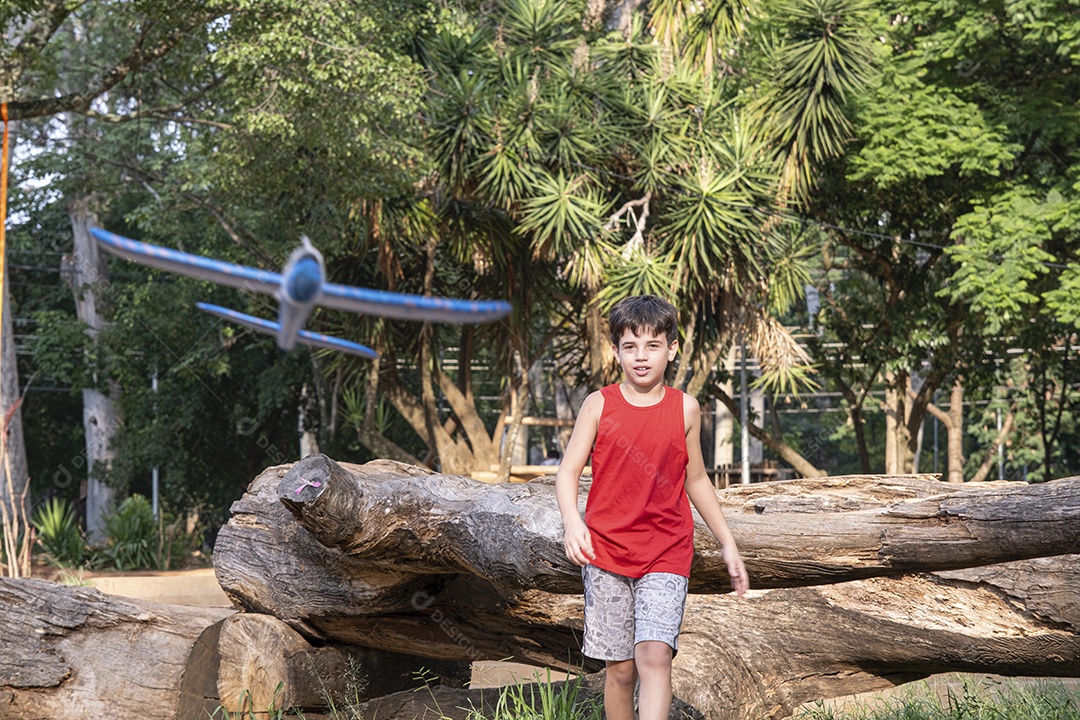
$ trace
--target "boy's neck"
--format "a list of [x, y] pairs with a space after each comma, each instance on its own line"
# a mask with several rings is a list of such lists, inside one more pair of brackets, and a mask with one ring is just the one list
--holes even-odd
[[662, 381], [650, 386], [645, 387], [633, 384], [625, 380], [620, 383], [620, 390], [625, 400], [631, 405], [643, 407], [657, 404], [662, 401], [666, 393], [666, 389]]

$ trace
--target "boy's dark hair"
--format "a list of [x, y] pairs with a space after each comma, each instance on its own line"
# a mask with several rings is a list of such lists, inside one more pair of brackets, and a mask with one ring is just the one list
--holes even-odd
[[665, 335], [669, 345], [678, 339], [678, 312], [672, 304], [654, 295], [639, 295], [627, 297], [617, 303], [609, 313], [609, 321], [612, 343], [617, 346], [626, 330], [630, 330], [636, 335], [641, 335], [643, 331], [647, 330], [658, 335]]

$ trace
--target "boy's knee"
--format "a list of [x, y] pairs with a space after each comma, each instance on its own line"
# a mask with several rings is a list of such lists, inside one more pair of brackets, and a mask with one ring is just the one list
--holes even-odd
[[638, 670], [643, 673], [654, 672], [666, 672], [671, 670], [673, 655], [673, 650], [667, 643], [659, 641], [646, 641], [638, 644], [635, 648], [635, 660]]
[[627, 661], [609, 662], [606, 667], [608, 681], [621, 686], [633, 686], [636, 682], [636, 669], [634, 660], [625, 660]]

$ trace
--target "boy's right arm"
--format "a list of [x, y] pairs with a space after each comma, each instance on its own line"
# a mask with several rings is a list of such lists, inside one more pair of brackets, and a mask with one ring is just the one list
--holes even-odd
[[586, 565], [595, 557], [589, 532], [578, 509], [578, 487], [580, 475], [587, 463], [592, 450], [603, 405], [603, 396], [597, 391], [588, 396], [582, 405], [571, 436], [556, 475], [556, 496], [563, 524], [564, 545], [568, 559], [580, 566]]

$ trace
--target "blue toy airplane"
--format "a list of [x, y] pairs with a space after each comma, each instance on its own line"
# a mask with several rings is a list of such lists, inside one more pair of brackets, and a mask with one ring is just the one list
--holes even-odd
[[379, 355], [366, 346], [338, 338], [302, 330], [304, 323], [316, 305], [362, 314], [409, 320], [462, 323], [474, 323], [494, 320], [509, 314], [511, 305], [502, 301], [472, 301], [394, 293], [325, 282], [324, 258], [305, 235], [301, 237], [302, 245], [293, 251], [281, 274], [194, 255], [126, 238], [98, 228], [91, 228], [90, 232], [106, 251], [141, 264], [216, 283], [273, 295], [279, 300], [279, 320], [274, 322], [206, 303], [197, 303], [197, 307], [216, 316], [277, 337], [278, 348], [290, 350], [298, 343], [346, 352], [374, 359]]

